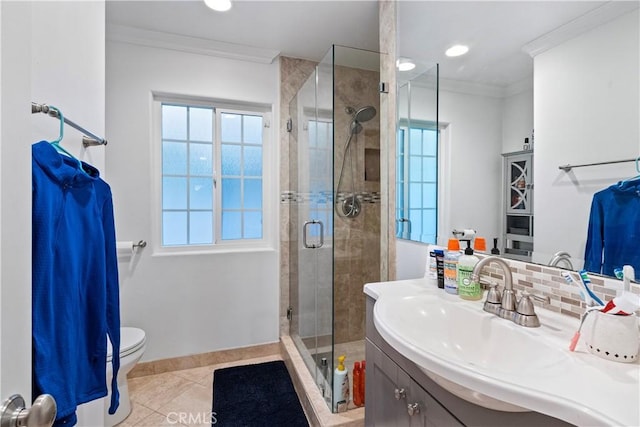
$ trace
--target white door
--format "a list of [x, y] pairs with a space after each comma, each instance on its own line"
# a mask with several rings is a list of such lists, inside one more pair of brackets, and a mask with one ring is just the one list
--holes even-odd
[[30, 3], [0, 1], [0, 402], [15, 393], [22, 394], [30, 407], [31, 399], [31, 131], [30, 102], [31, 60], [30, 45], [31, 7]]

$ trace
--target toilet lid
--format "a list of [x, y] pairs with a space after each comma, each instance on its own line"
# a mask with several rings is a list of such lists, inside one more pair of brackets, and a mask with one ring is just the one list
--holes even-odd
[[[142, 329], [130, 327], [122, 327], [120, 330], [120, 357], [126, 356], [136, 351], [145, 344], [146, 337], [145, 333]], [[112, 356], [112, 346], [109, 340], [107, 340], [107, 361], [111, 360]]]

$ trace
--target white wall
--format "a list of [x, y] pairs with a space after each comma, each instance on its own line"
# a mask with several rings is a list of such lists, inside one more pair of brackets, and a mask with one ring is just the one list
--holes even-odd
[[534, 245], [536, 253], [552, 254], [559, 250], [566, 250], [575, 258], [583, 259], [591, 201], [594, 193], [624, 179], [637, 175], [634, 164], [626, 163], [573, 169], [569, 174], [557, 169], [559, 165], [587, 163], [635, 158], [640, 154], [639, 107], [640, 92], [639, 79], [640, 48], [639, 17], [636, 10], [534, 57], [535, 152], [534, 173], [535, 192]]
[[502, 153], [514, 152], [523, 150], [524, 139], [529, 138], [530, 144], [533, 127], [533, 91], [532, 82], [533, 76], [531, 76], [525, 89], [517, 93], [507, 96], [503, 99], [502, 128]]
[[[157, 172], [152, 170], [151, 105], [152, 91], [278, 105], [278, 65], [257, 63], [199, 55], [165, 49], [144, 47], [118, 42], [107, 42], [107, 128], [110, 141], [106, 154], [107, 165], [114, 196], [118, 240], [147, 240], [151, 245], [129, 264], [121, 264], [121, 316], [123, 325], [140, 327], [146, 331], [148, 342], [144, 360], [154, 360], [278, 341], [278, 256], [275, 241], [269, 250], [193, 255], [154, 256], [151, 242], [152, 192]], [[276, 219], [278, 164], [274, 161], [265, 170], [272, 182], [273, 193], [265, 201], [265, 208], [273, 210], [271, 218]], [[278, 220], [264, 225], [272, 239], [277, 237]], [[273, 159], [278, 159], [276, 126], [272, 126]], [[279, 123], [275, 115], [271, 123]]]
[[[31, 142], [46, 139], [55, 139], [58, 134], [58, 125], [55, 119], [40, 114], [31, 116], [30, 101], [54, 104], [76, 122], [99, 134], [104, 132], [104, 100], [105, 5], [103, 1], [88, 2], [0, 2], [0, 79], [1, 83], [0, 98], [0, 171], [1, 239], [0, 254], [1, 302], [2, 352], [0, 358], [0, 390], [3, 399], [17, 391], [30, 400], [31, 348]], [[91, 152], [83, 152], [80, 135], [67, 126], [63, 145], [70, 151], [102, 169], [101, 148], [90, 148]]]

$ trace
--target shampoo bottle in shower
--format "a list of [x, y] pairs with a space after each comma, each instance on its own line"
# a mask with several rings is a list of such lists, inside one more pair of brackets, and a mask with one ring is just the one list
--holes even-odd
[[342, 355], [338, 357], [338, 365], [334, 372], [333, 387], [333, 408], [334, 412], [346, 412], [349, 399], [349, 384], [348, 373], [345, 367], [344, 363], [346, 356]]
[[352, 381], [353, 383], [353, 391], [352, 396], [353, 404], [358, 407], [363, 406], [362, 391], [362, 372], [360, 362], [356, 361], [354, 364]]

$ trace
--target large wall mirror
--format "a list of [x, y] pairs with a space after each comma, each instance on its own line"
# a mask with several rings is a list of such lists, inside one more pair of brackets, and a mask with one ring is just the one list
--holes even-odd
[[[398, 2], [398, 65], [413, 61], [415, 68], [405, 71], [397, 70], [399, 96], [396, 221], [399, 257], [403, 251], [424, 251], [424, 247], [402, 244], [403, 240], [445, 245], [454, 230], [473, 229], [491, 245], [495, 237], [503, 255], [548, 265], [559, 252], [567, 252], [569, 262], [558, 266], [597, 271], [595, 263], [602, 273], [610, 276], [615, 265], [634, 264], [640, 277], [640, 209], [620, 211], [618, 240], [626, 242], [618, 260], [605, 250], [606, 265], [584, 249], [599, 237], [595, 226], [588, 237], [593, 195], [639, 174], [635, 161], [640, 154], [640, 20], [637, 2], [558, 1], [554, 2]], [[448, 58], [444, 52], [454, 44], [468, 44], [468, 54]], [[421, 205], [410, 208], [407, 199], [423, 201]], [[604, 212], [611, 212], [612, 206], [604, 206]]]

